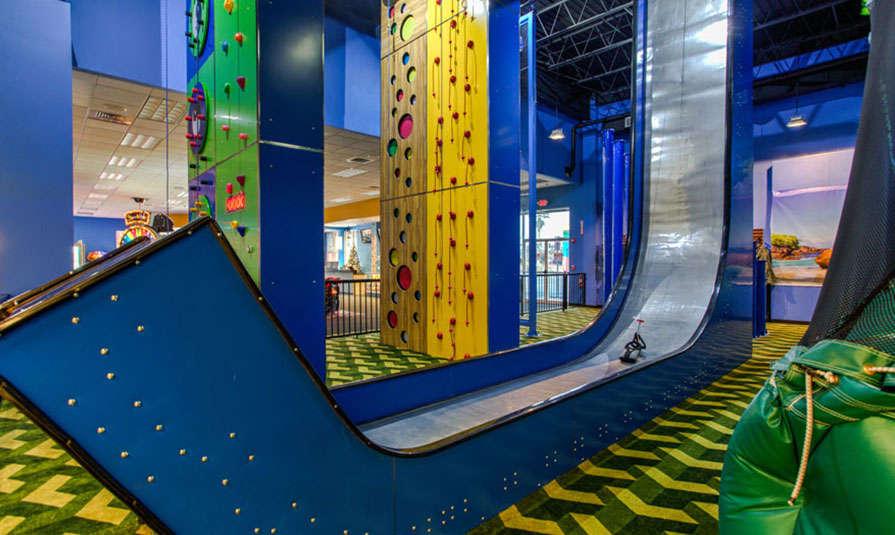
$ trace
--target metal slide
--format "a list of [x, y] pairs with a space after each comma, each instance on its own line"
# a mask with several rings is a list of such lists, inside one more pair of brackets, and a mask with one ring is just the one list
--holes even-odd
[[[0, 392], [19, 406], [160, 533], [203, 534], [242, 533], [461, 534], [696, 390], [747, 357], [749, 324], [743, 321], [744, 346], [729, 329], [719, 338], [710, 331], [728, 291], [752, 274], [732, 269], [726, 258], [729, 235], [729, 100], [728, 1], [650, 1], [644, 57], [645, 190], [642, 244], [618, 318], [604, 342], [569, 365], [357, 427], [314, 372], [253, 283], [214, 222], [205, 219], [96, 269], [74, 275], [0, 322]], [[628, 369], [616, 361], [637, 317], [645, 320], [644, 336], [651, 349], [644, 362]]]

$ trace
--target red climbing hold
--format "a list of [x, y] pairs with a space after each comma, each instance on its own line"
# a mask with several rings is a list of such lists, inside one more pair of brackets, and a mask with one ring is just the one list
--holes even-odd
[[188, 102], [193, 103], [197, 100], [193, 97], [188, 97]]
[[193, 94], [197, 94], [199, 90], [197, 89], [199, 88], [194, 87], [194, 89], [193, 87], [191, 91], [192, 93]]
[[468, 83], [466, 83], [464, 87], [464, 88], [466, 92], [470, 92], [471, 90], [471, 85]]
[[457, 178], [455, 177], [451, 177], [450, 181], [452, 185], [455, 185], [457, 182]]
[[237, 83], [241, 89], [245, 89], [246, 79], [244, 76], [238, 76], [236, 79]]
[[441, 215], [440, 213], [436, 215], [436, 219], [437, 221], [441, 221], [442, 219], [442, 213]]
[[455, 75], [451, 75], [449, 79], [452, 84], [456, 82], [456, 77]]
[[475, 162], [474, 158], [473, 157], [469, 157], [467, 160], [467, 161], [469, 165], [473, 165]]
[[464, 133], [464, 137], [468, 139], [469, 138], [471, 137], [471, 132], [470, 130], [466, 130]]
[[467, 293], [467, 297], [469, 300], [473, 300], [474, 299], [474, 295], [471, 291]]
[[468, 263], [465, 263], [464, 267], [467, 271], [471, 269], [471, 263], [467, 262]]
[[192, 116], [188, 115], [186, 117], [185, 115], [185, 120], [188, 122], [192, 121]]
[[451, 28], [456, 28], [457, 24], [456, 20], [454, 19], [452, 19], [450, 25]]
[[189, 146], [192, 147], [196, 147], [198, 146], [196, 142], [195, 141], [191, 141], [190, 143], [189, 141]]
[[437, 268], [438, 270], [442, 270], [443, 265], [442, 264], [440, 261], [438, 264], [437, 262]]
[[443, 339], [443, 335], [442, 332], [438, 331], [436, 335], [436, 336], [439, 340]]
[[467, 215], [468, 218], [472, 218], [474, 217], [474, 213], [473, 210], [468, 210]]
[[451, 325], [455, 325], [456, 323], [456, 319], [452, 317], [451, 319], [450, 317], [450, 323]]
[[230, 126], [228, 125], [222, 125], [221, 127], [222, 131], [227, 132], [229, 132], [230, 128]]
[[438, 124], [443, 124], [443, 117], [439, 116], [437, 120]]
[[467, 47], [471, 49], [473, 48], [474, 44], [473, 40], [469, 40], [467, 43]]
[[468, 353], [467, 353], [464, 355], [464, 359], [466, 359], [470, 358], [470, 354]]
[[435, 57], [434, 60], [434, 64], [438, 65], [439, 63], [440, 65], [440, 57]]
[[459, 118], [459, 113], [456, 111], [454, 111], [452, 116], [455, 120]]
[[239, 135], [239, 139], [242, 140], [247, 140], [248, 138], [248, 134], [246, 133], [240, 133]]
[[439, 165], [435, 165], [434, 170], [436, 174], [439, 174], [441, 171], [441, 166]]
[[450, 245], [451, 247], [455, 247], [456, 243], [455, 239], [451, 238], [450, 239]]
[[185, 135], [186, 139], [194, 139], [194, 135], [192, 134], [187, 134]]
[[454, 211], [449, 211], [449, 215], [452, 221], [456, 219], [456, 213], [452, 212]]

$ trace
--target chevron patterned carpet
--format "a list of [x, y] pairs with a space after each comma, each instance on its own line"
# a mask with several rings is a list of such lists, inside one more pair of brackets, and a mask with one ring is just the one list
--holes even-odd
[[742, 412], [769, 375], [769, 364], [783, 356], [801, 337], [805, 330], [803, 325], [769, 324], [770, 336], [753, 341], [753, 358], [679, 405], [530, 495], [472, 531], [469, 535], [637, 535], [716, 534], [718, 510], [717, 501], [722, 463], [727, 443]]
[[[771, 324], [771, 336], [754, 342], [753, 359], [684, 403], [544, 487], [472, 531], [472, 535], [589, 534], [708, 534], [717, 532], [717, 489], [725, 445], [738, 417], [767, 375], [768, 362], [780, 357], [799, 339], [805, 327]], [[0, 407], [0, 535], [152, 535], [150, 530], [39, 429], [6, 401]]]
[[[327, 339], [326, 344], [327, 366], [327, 385], [334, 386], [346, 383], [428, 366], [445, 362], [444, 360], [414, 351], [403, 350], [380, 343], [379, 332], [368, 334]], [[538, 325], [539, 337], [527, 337], [528, 328], [520, 325], [520, 345], [525, 345], [562, 336], [576, 332], [592, 321], [600, 309], [589, 307], [574, 307], [564, 311], [544, 312], [538, 315]]]

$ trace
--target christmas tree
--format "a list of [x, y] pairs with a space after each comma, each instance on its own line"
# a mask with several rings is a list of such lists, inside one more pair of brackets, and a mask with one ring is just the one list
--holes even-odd
[[357, 252], [356, 246], [352, 246], [348, 259], [347, 268], [355, 274], [362, 274], [363, 270], [360, 264]]

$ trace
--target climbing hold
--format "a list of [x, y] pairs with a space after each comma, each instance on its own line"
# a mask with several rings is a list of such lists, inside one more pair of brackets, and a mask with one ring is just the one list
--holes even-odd
[[440, 64], [440, 57], [437, 57], [437, 55], [434, 59], [434, 64], [436, 65]]
[[222, 125], [221, 128], [221, 130], [225, 132], [229, 132], [230, 128], [230, 126], [228, 125]]
[[[464, 359], [466, 359], [470, 358], [470, 354], [468, 353], [467, 352], [464, 356]], [[468, 325], [468, 322], [467, 323]]]
[[474, 217], [474, 213], [473, 210], [468, 210], [467, 212], [467, 216], [468, 218], [472, 218]]
[[451, 184], [454, 185], [457, 183], [457, 179], [454, 175], [450, 180]]
[[439, 165], [435, 165], [434, 170], [436, 174], [440, 174], [441, 170], [441, 166]]
[[450, 240], [450, 245], [451, 247], [455, 247], [456, 243], [456, 241], [455, 239], [451, 237]]
[[233, 187], [232, 183], [227, 183], [226, 187], [226, 191], [228, 194], [232, 194], [233, 192]]
[[234, 39], [241, 45], [242, 45], [244, 40], [244, 35], [240, 32], [238, 32], [234, 35]]
[[474, 299], [474, 295], [471, 291], [467, 293], [467, 297], [469, 300], [473, 300]]
[[452, 28], [456, 28], [457, 24], [457, 23], [456, 19], [452, 19], [450, 23], [450, 27]]
[[236, 178], [237, 182], [241, 185], [239, 186], [244, 186], [245, 184], [245, 179], [246, 179], [245, 175], [237, 175]]
[[434, 292], [434, 296], [436, 297], [440, 297], [440, 295], [441, 295], [439, 290], [435, 290]]
[[450, 77], [450, 81], [452, 84], [456, 82], [456, 77], [455, 75], [451, 75]]
[[189, 115], [186, 115], [185, 118], [186, 121], [188, 122], [192, 121], [193, 117]]
[[439, 340], [443, 339], [443, 335], [441, 331], [437, 332], [436, 336]]
[[231, 91], [231, 86], [229, 83], [225, 83], [224, 86], [224, 92], [229, 95]]
[[456, 218], [456, 213], [452, 211], [449, 211], [449, 213], [451, 220], [455, 220]]
[[467, 43], [467, 47], [471, 49], [473, 48], [474, 44], [473, 40], [469, 40]]
[[222, 51], [226, 54], [228, 53], [229, 49], [229, 42], [227, 41], [223, 41], [221, 44]]
[[246, 133], [240, 133], [239, 135], [239, 139], [242, 140], [247, 140], [248, 138], [248, 134]]
[[194, 97], [188, 97], [187, 100], [189, 103], [193, 103], [197, 101], [196, 100]]
[[474, 158], [473, 157], [469, 157], [467, 160], [467, 162], [469, 165], [473, 165], [475, 162]]
[[233, 11], [234, 4], [233, 0], [225, 0], [223, 4], [224, 8], [228, 13], [228, 14], [232, 14], [232, 9]]
[[466, 130], [464, 133], [464, 137], [468, 139], [471, 137], [471, 132], [470, 130]]
[[246, 79], [244, 76], [238, 76], [236, 79], [237, 83], [240, 87], [241, 89], [245, 89]]
[[196, 142], [195, 141], [191, 141], [189, 144], [190, 147], [196, 147], [198, 146]]
[[193, 87], [191, 90], [192, 95], [193, 94], [197, 94], [199, 90], [197, 87]]
[[464, 266], [465, 270], [467, 270], [467, 271], [471, 269], [471, 263], [467, 262], [466, 262]]
[[238, 225], [238, 221], [234, 220], [230, 222], [230, 225], [232, 229], [236, 229]]
[[471, 90], [471, 85], [468, 83], [466, 83], [464, 87], [464, 88], [466, 92], [470, 92]]
[[442, 219], [442, 214], [438, 213], [440, 214], [436, 214], [436, 219], [437, 221], [441, 221]]
[[194, 139], [194, 135], [192, 134], [187, 134], [185, 135], [186, 139]]
[[441, 264], [443, 263], [439, 262], [437, 264], [437, 268], [438, 270], [442, 270], [443, 265]]
[[456, 323], [456, 319], [452, 317], [451, 319], [450, 317], [450, 321], [449, 319], [451, 325], [455, 325]]
[[454, 111], [452, 116], [455, 120], [459, 118], [459, 113], [456, 111]]
[[245, 236], [246, 228], [245, 226], [237, 226], [236, 229], [242, 238], [243, 237]]

